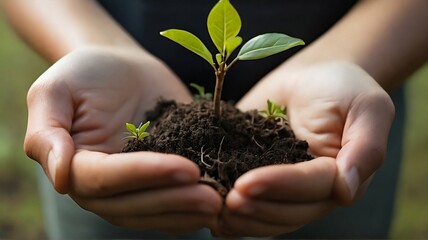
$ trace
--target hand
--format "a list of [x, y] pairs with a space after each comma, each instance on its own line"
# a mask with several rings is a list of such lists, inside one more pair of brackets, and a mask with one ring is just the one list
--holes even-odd
[[80, 206], [101, 216], [114, 224], [125, 227], [142, 229], [153, 228], [174, 232], [192, 231], [213, 224], [214, 215], [221, 210], [222, 201], [216, 192], [207, 186], [198, 185], [199, 173], [197, 166], [188, 160], [178, 156], [146, 152], [117, 154], [123, 145], [124, 129], [125, 122], [138, 123], [148, 109], [152, 108], [157, 100], [162, 97], [183, 102], [192, 100], [189, 93], [172, 72], [159, 61], [140, 49], [87, 48], [73, 52], [62, 58], [49, 69], [33, 84], [28, 94], [28, 107], [29, 113], [28, 126], [24, 145], [27, 155], [39, 162], [58, 192], [69, 194]]
[[218, 235], [229, 236], [271, 236], [293, 231], [321, 217], [339, 205], [349, 205], [365, 192], [372, 176], [381, 165], [385, 157], [388, 133], [394, 116], [394, 107], [388, 94], [364, 71], [354, 64], [343, 62], [332, 62], [288, 72], [282, 66], [270, 74], [242, 99], [238, 104], [241, 109], [265, 108], [267, 98], [287, 107], [290, 123], [298, 138], [308, 141], [311, 151], [317, 158], [311, 161], [292, 165], [268, 166], [250, 171], [237, 180], [233, 190], [229, 193], [219, 226], [215, 231]]

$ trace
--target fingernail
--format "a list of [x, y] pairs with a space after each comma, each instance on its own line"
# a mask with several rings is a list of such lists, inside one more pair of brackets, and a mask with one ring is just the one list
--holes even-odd
[[350, 191], [352, 200], [354, 198], [356, 193], [359, 186], [359, 178], [358, 171], [356, 167], [351, 167], [344, 175], [344, 179]]
[[55, 155], [52, 150], [51, 150], [48, 155], [48, 165], [49, 175], [51, 179], [53, 185], [55, 185], [56, 167], [57, 163], [57, 159]]
[[190, 174], [182, 172], [178, 172], [173, 175], [173, 179], [177, 181], [178, 182], [183, 183], [187, 183], [191, 182], [193, 178], [192, 177]]

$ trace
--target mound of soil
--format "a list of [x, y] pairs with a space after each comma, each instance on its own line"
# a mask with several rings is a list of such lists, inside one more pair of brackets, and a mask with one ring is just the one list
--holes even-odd
[[278, 164], [295, 163], [314, 159], [308, 152], [308, 142], [296, 139], [294, 134], [285, 120], [280, 121], [263, 117], [256, 111], [242, 112], [231, 104], [222, 102], [222, 112], [220, 120], [215, 117], [212, 101], [195, 101], [190, 104], [179, 104], [172, 101], [160, 101], [155, 109], [147, 114], [147, 120], [152, 121], [150, 136], [142, 141], [129, 140], [123, 149], [123, 152], [142, 151], [150, 151], [179, 154], [195, 162], [201, 170], [201, 182], [209, 185], [218, 190], [221, 195], [225, 196], [239, 176], [252, 169], [268, 165]]

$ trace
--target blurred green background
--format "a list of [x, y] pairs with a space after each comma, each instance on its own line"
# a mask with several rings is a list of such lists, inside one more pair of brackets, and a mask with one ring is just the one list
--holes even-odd
[[[49, 65], [33, 52], [13, 33], [0, 13], [0, 239], [45, 239], [35, 176], [36, 163], [26, 157], [22, 150], [23, 137], [25, 132], [27, 117], [25, 101], [27, 90], [33, 82]], [[408, 116], [405, 140], [405, 156], [397, 198], [396, 213], [393, 223], [392, 238], [421, 239], [428, 239], [428, 177], [428, 106], [428, 66], [415, 73], [408, 85]]]

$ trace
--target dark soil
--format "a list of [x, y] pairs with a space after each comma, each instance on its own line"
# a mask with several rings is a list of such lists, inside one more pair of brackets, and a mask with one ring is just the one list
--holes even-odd
[[201, 168], [201, 178], [200, 182], [208, 184], [218, 190], [221, 195], [225, 196], [239, 176], [252, 169], [268, 165], [294, 163], [310, 160], [314, 157], [307, 153], [308, 145], [306, 141], [297, 140], [294, 134], [285, 120], [276, 120], [263, 117], [257, 111], [241, 112], [231, 104], [222, 103], [221, 119], [216, 119], [211, 101], [196, 101], [190, 104], [178, 104], [172, 101], [160, 101], [156, 108], [147, 114], [147, 120], [153, 121], [150, 130], [151, 135], [141, 142], [134, 140], [129, 140], [122, 152], [143, 151], [152, 151], [164, 153], [173, 153], [181, 155], [195, 162]]

